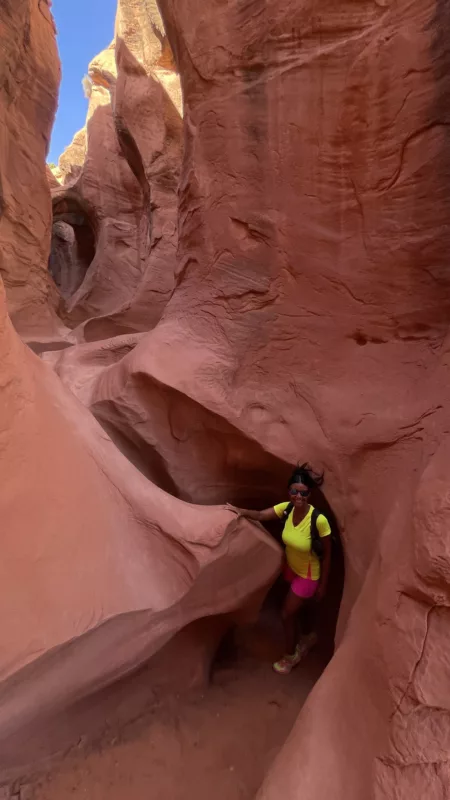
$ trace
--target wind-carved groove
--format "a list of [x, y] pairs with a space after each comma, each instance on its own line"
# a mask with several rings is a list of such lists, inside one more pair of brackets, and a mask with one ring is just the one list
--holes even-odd
[[[420, 645], [420, 651], [413, 667], [406, 685], [400, 697], [395, 706], [390, 718], [391, 720], [399, 713], [401, 713], [401, 707], [403, 702], [415, 680], [416, 675], [424, 654], [428, 636], [430, 620], [430, 616], [436, 607], [436, 604], [431, 604], [426, 611], [425, 628], [424, 636]], [[404, 592], [403, 593], [406, 597], [410, 596], [405, 592]]]
[[113, 116], [116, 133], [121, 150], [136, 179], [141, 187], [144, 195], [150, 204], [150, 188], [145, 173], [145, 169], [139, 149], [134, 138], [129, 129], [124, 123], [122, 118], [118, 114], [114, 112]]
[[435, 121], [423, 126], [418, 130], [410, 134], [402, 143], [400, 150], [399, 164], [394, 173], [385, 183], [381, 183], [377, 186], [366, 191], [377, 193], [383, 193], [393, 188], [398, 181], [401, 175], [403, 169], [406, 151], [410, 145], [412, 143], [421, 136], [438, 127], [449, 127], [450, 123], [442, 121]]
[[116, 133], [120, 148], [129, 166], [141, 188], [142, 192], [142, 208], [141, 221], [138, 227], [137, 251], [138, 261], [143, 264], [145, 262], [152, 239], [151, 196], [151, 191], [149, 183], [146, 176], [145, 168], [140, 151], [132, 134], [120, 115], [113, 111], [113, 117]]

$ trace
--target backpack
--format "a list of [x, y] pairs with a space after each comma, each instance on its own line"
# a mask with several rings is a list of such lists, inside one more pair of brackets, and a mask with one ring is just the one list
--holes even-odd
[[[324, 549], [322, 541], [317, 528], [317, 519], [321, 513], [315, 508], [313, 508], [311, 516], [310, 530], [311, 540], [311, 551], [320, 559], [322, 559]], [[294, 507], [293, 503], [289, 503], [285, 510], [284, 510], [282, 519], [286, 522]]]

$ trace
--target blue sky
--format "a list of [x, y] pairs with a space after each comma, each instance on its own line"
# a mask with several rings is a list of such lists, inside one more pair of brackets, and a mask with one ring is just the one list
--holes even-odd
[[53, 0], [52, 10], [58, 31], [58, 43], [62, 68], [62, 80], [59, 99], [59, 106], [53, 131], [48, 161], [57, 163], [59, 156], [71, 141], [75, 132], [84, 126], [87, 110], [87, 101], [83, 93], [81, 82], [93, 57], [109, 45], [113, 37], [117, 0]]

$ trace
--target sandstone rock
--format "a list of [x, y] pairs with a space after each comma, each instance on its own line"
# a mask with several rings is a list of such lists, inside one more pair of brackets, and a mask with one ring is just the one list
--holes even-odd
[[52, 226], [51, 253], [49, 263], [49, 270], [63, 297], [70, 298], [79, 287], [84, 279], [95, 252], [95, 238], [83, 215], [67, 213], [63, 215], [61, 211]]
[[[0, 352], [2, 387], [0, 394], [1, 516], [0, 602], [4, 611], [0, 644], [0, 782], [21, 776], [30, 765], [73, 743], [77, 725], [89, 718], [88, 728], [103, 719], [99, 691], [147, 661], [154, 684], [170, 691], [184, 679], [190, 684], [205, 677], [206, 670], [229, 615], [255, 608], [279, 567], [280, 551], [265, 533], [222, 508], [188, 505], [151, 484], [119, 451], [91, 415], [64, 386], [52, 369], [33, 354], [16, 333], [7, 314], [4, 288], [0, 280]], [[15, 254], [16, 273], [6, 261], [4, 272], [9, 289], [8, 301], [17, 319], [26, 321], [30, 337], [37, 335], [36, 321], [50, 340], [52, 335], [46, 289], [51, 284], [47, 269], [50, 224], [49, 189], [45, 165], [45, 144], [56, 92], [53, 73], [54, 33], [47, 3], [20, 2], [3, 4], [0, 14], [6, 69], [0, 104], [1, 129], [0, 174], [4, 201], [0, 232], [4, 255]], [[84, 207], [67, 186], [54, 188], [60, 220], [55, 221], [67, 262], [82, 242], [73, 231], [85, 223], [75, 218]], [[105, 87], [98, 86], [93, 101], [98, 103], [93, 115], [102, 114]], [[27, 268], [27, 283], [20, 270], [22, 254]], [[220, 617], [213, 626], [203, 619]]]
[[[7, 681], [0, 714], [0, 752], [13, 763], [29, 713], [57, 715], [60, 708], [150, 655], [205, 606], [217, 613], [246, 602], [239, 570], [258, 563], [254, 589], [269, 578], [276, 558], [269, 544], [236, 538], [225, 511], [190, 506], [183, 502], [263, 501], [279, 490], [286, 467], [300, 457], [326, 469], [328, 497], [340, 521], [346, 549], [346, 583], [335, 657], [312, 695], [259, 796], [265, 799], [351, 800], [447, 796], [449, 618], [448, 488], [449, 438], [446, 410], [449, 399], [448, 324], [449, 174], [447, 132], [448, 12], [437, 0], [345, 4], [237, 3], [161, 0], [162, 15], [183, 81], [185, 143], [178, 218], [173, 217], [179, 120], [156, 70], [174, 70], [156, 7], [130, 0], [120, 4], [116, 42], [117, 82], [100, 62], [92, 72], [98, 106], [90, 118], [88, 156], [77, 181], [56, 198], [61, 215], [80, 208], [97, 236], [95, 256], [71, 302], [72, 322], [84, 320], [74, 335], [91, 342], [45, 357], [127, 454], [127, 462], [46, 367], [19, 350], [16, 338], [6, 339], [14, 361], [25, 359], [23, 378], [10, 381], [9, 411], [13, 416], [7, 431], [21, 464], [20, 481], [8, 458], [4, 498], [13, 497], [26, 478], [38, 526], [33, 540], [47, 555], [32, 572], [41, 550], [19, 548], [27, 522], [3, 508], [7, 534], [4, 569], [9, 581], [21, 563], [26, 586], [36, 587], [38, 624], [28, 601], [19, 643], [13, 614], [4, 632], [9, 664], [32, 662], [29, 698], [22, 680], [15, 695]], [[179, 260], [175, 282], [153, 258], [159, 244], [145, 218], [156, 197], [155, 224], [164, 248], [175, 247], [174, 230], [164, 234], [164, 219], [179, 227]], [[125, 248], [132, 261], [118, 260], [118, 205], [127, 212]], [[46, 691], [54, 667], [57, 684], [67, 663], [66, 682], [57, 697]], [[27, 596], [4, 582], [5, 596], [19, 609]], [[55, 660], [33, 657], [57, 647]], [[44, 516], [41, 495], [55, 499]], [[83, 579], [83, 595], [73, 575], [73, 564]], [[26, 405], [31, 377], [35, 401]], [[118, 167], [118, 142], [127, 166]], [[108, 103], [113, 86], [114, 116]]]
[[[93, 86], [103, 86], [109, 91], [117, 78], [117, 71], [115, 49], [115, 42], [113, 39], [108, 48], [104, 50], [89, 63], [88, 74], [92, 82]], [[92, 103], [90, 103], [88, 114], [88, 121], [91, 117], [95, 109]]]
[[151, 485], [120, 453], [87, 412], [63, 386], [58, 377], [20, 342], [7, 319], [3, 304], [0, 332], [4, 387], [0, 398], [2, 425], [2, 491], [0, 500], [2, 523], [2, 549], [0, 590], [5, 614], [0, 652], [0, 773], [17, 768], [46, 753], [47, 741], [65, 743], [70, 729], [70, 710], [80, 699], [111, 682], [151, 657], [180, 630], [196, 619], [239, 609], [271, 579], [279, 564], [277, 548], [265, 534], [222, 509], [188, 506]]
[[152, 74], [163, 86], [172, 103], [176, 108], [180, 117], [183, 112], [183, 103], [180, 82], [172, 52], [157, 3], [153, 0], [143, 2], [143, 0], [118, 0], [116, 23], [116, 40], [121, 48], [125, 46], [138, 64], [142, 64], [148, 74]]
[[48, 183], [50, 189], [59, 189], [60, 185], [60, 182], [55, 174], [57, 171], [57, 167], [53, 168], [47, 164], [46, 167], [46, 175]]
[[[95, 237], [95, 250], [83, 281], [75, 292], [65, 291], [66, 308], [62, 315], [72, 326], [92, 318], [92, 322], [83, 325], [78, 336], [94, 339], [104, 338], [108, 335], [150, 329], [158, 321], [173, 288], [177, 239], [177, 189], [181, 152], [181, 91], [167, 39], [155, 25], [155, 14], [148, 16], [145, 2], [119, 4], [114, 43], [90, 63], [89, 76], [92, 83], [86, 134], [86, 153], [73, 147], [60, 158], [60, 165], [72, 203], [77, 200]], [[55, 197], [58, 207], [64, 195], [56, 190]], [[58, 262], [60, 251], [54, 250], [53, 261]], [[61, 219], [56, 208], [55, 221]]]
[[0, 274], [5, 285], [10, 313], [14, 324], [24, 334], [41, 330], [57, 330], [57, 320], [52, 310], [58, 301], [47, 268], [47, 259], [50, 241], [51, 202], [45, 167], [45, 159], [55, 111], [60, 70], [55, 41], [53, 20], [47, 2], [36, 3], [29, 0], [6, 0], [0, 8], [0, 23], [2, 46], [2, 79], [0, 89]]
[[[434, 0], [333, 6], [294, 3], [210, 4], [161, 0], [160, 6], [181, 75], [184, 95], [185, 143], [179, 207], [179, 262], [175, 289], [158, 325], [118, 362], [92, 373], [96, 347], [79, 359], [78, 388], [105, 426], [145, 455], [154, 479], [182, 497], [224, 500], [243, 483], [248, 498], [262, 462], [261, 501], [272, 474], [301, 457], [326, 468], [328, 496], [342, 526], [346, 550], [346, 582], [336, 654], [300, 718], [260, 796], [266, 800], [307, 796], [309, 800], [448, 796], [450, 783], [445, 754], [449, 732], [446, 697], [449, 575], [445, 530], [448, 526], [448, 425], [445, 410], [449, 401], [448, 328], [449, 167], [446, 143], [448, 50], [442, 33], [448, 22], [446, 8]], [[59, 355], [59, 374], [70, 357], [75, 374], [76, 352]], [[231, 474], [240, 457], [244, 469]]]
[[83, 128], [76, 132], [71, 143], [61, 155], [59, 159], [57, 169], [53, 172], [59, 184], [72, 183], [80, 174], [86, 158], [87, 139], [86, 132], [86, 128]]
[[151, 218], [144, 217], [140, 240], [144, 271], [137, 290], [130, 303], [108, 319], [93, 320], [84, 327], [84, 334], [89, 341], [129, 330], [147, 331], [156, 324], [173, 289], [177, 240], [177, 194], [182, 146], [182, 106], [180, 82], [156, 4], [145, 3], [141, 0], [119, 0], [116, 24], [116, 55], [118, 74], [115, 94], [114, 113], [117, 135], [123, 152], [142, 188], [144, 208], [151, 209]]
[[87, 125], [100, 105], [110, 105], [111, 101], [110, 90], [117, 77], [117, 73], [115, 61], [115, 48], [113, 41], [107, 49], [103, 51], [90, 62], [88, 69], [88, 76], [83, 82], [84, 90], [89, 100], [86, 124], [82, 129], [76, 132], [71, 143], [61, 155], [58, 162], [58, 166], [55, 171], [57, 179], [60, 183], [72, 185], [81, 174], [86, 160], [88, 143], [87, 132]]
[[[82, 220], [83, 228], [91, 230], [93, 241], [90, 250], [90, 259], [85, 262], [85, 279], [74, 293], [66, 292], [68, 312], [72, 323], [89, 315], [98, 316], [116, 308], [119, 300], [131, 294], [142, 269], [141, 260], [136, 251], [139, 222], [142, 215], [143, 203], [141, 188], [123, 155], [117, 138], [111, 103], [112, 85], [105, 87], [109, 72], [104, 72], [101, 83], [93, 82], [89, 107], [87, 129], [87, 155], [84, 165], [76, 182], [70, 182], [66, 191], [58, 191], [53, 194], [54, 221], [66, 220], [65, 211], [68, 206]], [[100, 80], [99, 57], [94, 80]]]

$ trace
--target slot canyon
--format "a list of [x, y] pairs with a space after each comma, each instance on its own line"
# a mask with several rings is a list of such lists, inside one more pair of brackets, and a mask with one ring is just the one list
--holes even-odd
[[[450, 795], [450, 231], [450, 4], [437, 0], [117, 0], [114, 40], [87, 66], [88, 119], [55, 165], [46, 164], [62, 73], [50, 0], [3, 0], [0, 4], [0, 410], [1, 481], [0, 800], [325, 800], [446, 800]], [[326, 479], [313, 501], [329, 517], [334, 534], [330, 588], [314, 611], [320, 642], [288, 676], [271, 670], [280, 648], [281, 528], [245, 519], [228, 506], [261, 510], [287, 499], [287, 479], [298, 462], [310, 462]]]

